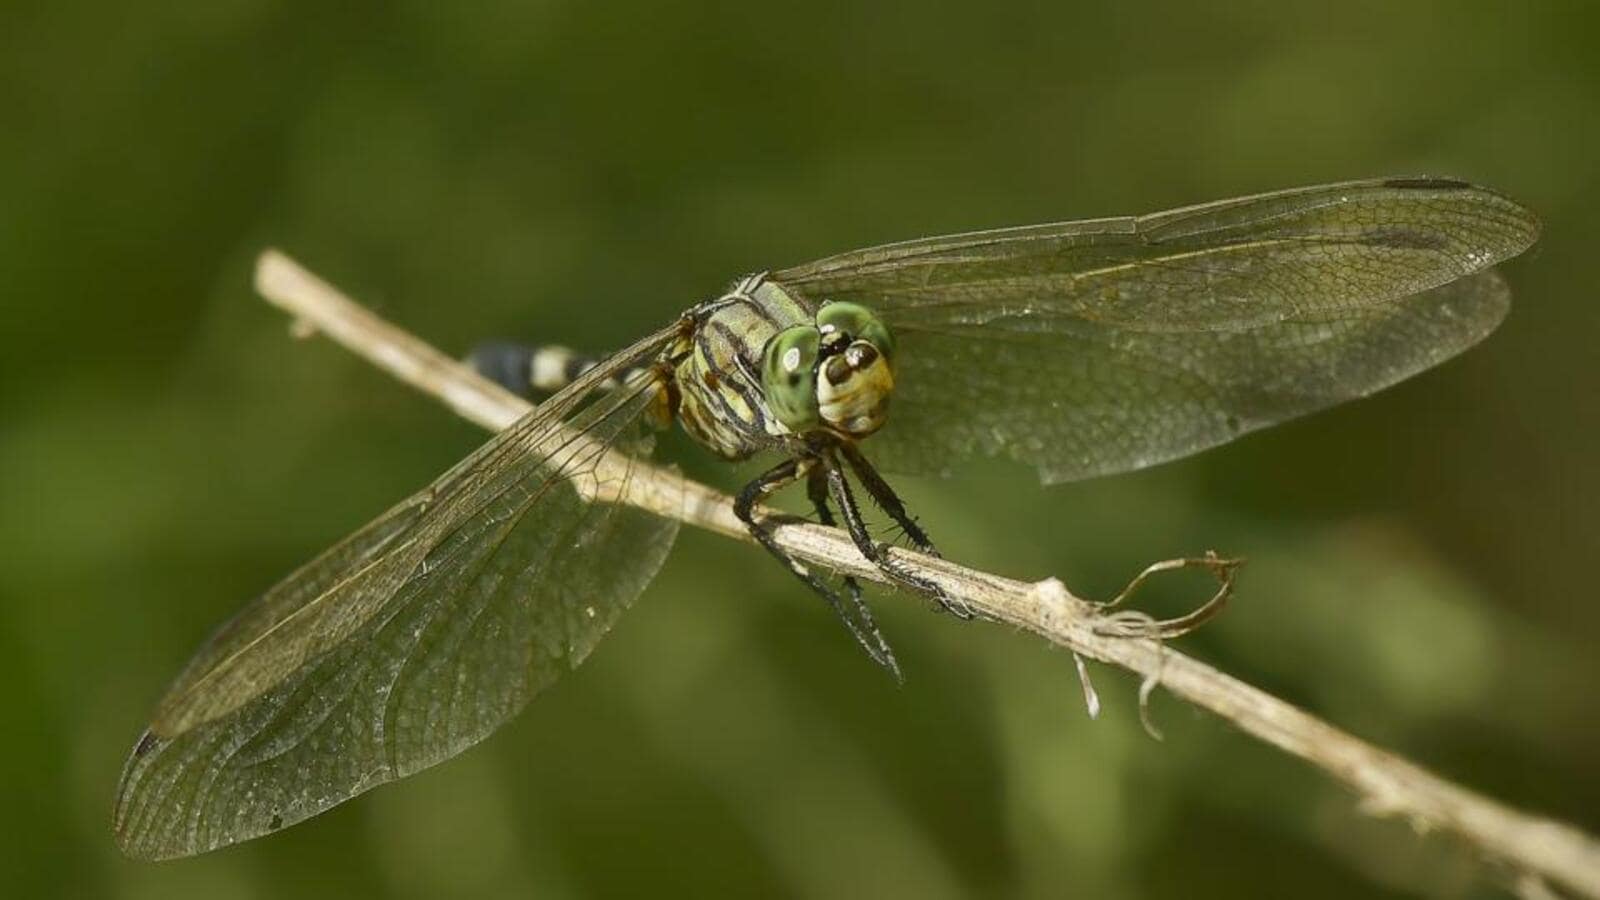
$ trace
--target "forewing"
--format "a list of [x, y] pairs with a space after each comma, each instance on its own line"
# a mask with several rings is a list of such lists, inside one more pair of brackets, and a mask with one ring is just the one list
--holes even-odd
[[[1044, 482], [1051, 483], [1140, 468], [1212, 447], [1259, 428], [1379, 390], [1462, 351], [1493, 329], [1509, 308], [1509, 292], [1499, 274], [1489, 270], [1388, 305], [1364, 317], [1281, 323], [1271, 328], [1187, 333], [1125, 331], [1085, 322], [1078, 331], [993, 333], [979, 326], [952, 326], [945, 332], [920, 334], [915, 352], [903, 351], [889, 425], [866, 445], [876, 462], [890, 471], [944, 475], [953, 461], [968, 457], [1005, 455], [1036, 466]], [[945, 366], [960, 370], [960, 380], [948, 379]]]
[[1006, 455], [1034, 465], [1048, 482], [1134, 469], [1211, 447], [1248, 431], [1375, 391], [1436, 364], [1483, 338], [1504, 315], [1509, 296], [1498, 276], [1474, 274], [1525, 249], [1537, 238], [1538, 222], [1528, 210], [1489, 190], [1437, 179], [1393, 179], [1297, 189], [1150, 215], [999, 230], [915, 241], [845, 254], [770, 276], [809, 303], [849, 299], [875, 308], [897, 335], [896, 384], [889, 424], [867, 447], [886, 468], [939, 474], [969, 455]]
[[578, 665], [657, 571], [676, 533], [676, 523], [620, 504], [585, 501], [579, 488], [610, 490], [632, 476], [640, 415], [653, 400], [653, 388], [639, 382], [582, 404], [593, 386], [652, 354], [672, 335], [669, 329], [613, 358], [500, 434], [424, 490], [268, 592], [219, 632], [174, 685], [125, 768], [116, 809], [116, 834], [126, 853], [158, 859], [196, 853], [255, 837], [316, 814], [361, 792], [449, 758], [493, 731], [561, 673]]

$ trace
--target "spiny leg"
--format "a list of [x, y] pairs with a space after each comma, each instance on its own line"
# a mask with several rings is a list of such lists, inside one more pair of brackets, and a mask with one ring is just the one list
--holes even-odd
[[754, 506], [771, 493], [801, 477], [801, 459], [791, 458], [769, 470], [745, 486], [736, 497], [734, 508], [736, 514], [762, 546], [826, 601], [870, 658], [886, 669], [898, 682], [903, 679], [892, 649], [888, 645], [852, 579], [846, 580], [852, 587], [848, 604], [827, 583], [781, 547], [764, 523], [756, 521]]
[[839, 450], [875, 503], [900, 526], [912, 544], [919, 552], [936, 557], [941, 555], [919, 523], [910, 515], [899, 497], [854, 444], [841, 443]]
[[[976, 614], [965, 602], [951, 596], [934, 582], [914, 572], [888, 555], [880, 544], [874, 540], [861, 514], [845, 474], [832, 457], [832, 450], [827, 450], [823, 456], [830, 488], [850, 535], [861, 553], [882, 571], [895, 580], [920, 592], [934, 600], [942, 610], [959, 618], [972, 619]], [[852, 459], [847, 453], [846, 457], [859, 474], [863, 469], [871, 474], [871, 479], [862, 479], [877, 502], [904, 528], [919, 550], [930, 551], [932, 547], [925, 534], [905, 510], [903, 504], [863, 458]]]
[[[828, 527], [836, 527], [836, 522], [829, 507], [829, 490], [826, 471], [822, 466], [813, 464], [806, 470], [807, 494], [813, 505], [819, 523]], [[843, 576], [843, 583], [850, 596], [851, 601], [856, 607], [867, 610], [861, 598], [861, 588], [858, 580], [853, 576]]]

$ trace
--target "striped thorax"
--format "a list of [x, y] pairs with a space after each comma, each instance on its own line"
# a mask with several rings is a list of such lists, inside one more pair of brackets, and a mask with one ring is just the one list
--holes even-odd
[[672, 357], [679, 360], [675, 372], [680, 399], [677, 412], [680, 423], [690, 436], [724, 458], [742, 459], [780, 442], [792, 432], [771, 410], [760, 373], [762, 354], [770, 340], [783, 329], [811, 320], [810, 312], [781, 289], [757, 275], [740, 280], [726, 295], [702, 305], [694, 314], [695, 326]]

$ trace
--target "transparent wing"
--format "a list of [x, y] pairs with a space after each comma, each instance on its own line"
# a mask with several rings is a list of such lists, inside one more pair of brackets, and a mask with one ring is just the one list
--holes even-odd
[[971, 455], [1007, 455], [1035, 466], [1048, 483], [1128, 470], [1199, 451], [1260, 427], [1370, 393], [1436, 364], [1486, 336], [1504, 316], [1510, 295], [1497, 275], [1475, 274], [1530, 247], [1540, 228], [1532, 212], [1489, 190], [1440, 179], [1392, 179], [1296, 189], [1149, 215], [998, 230], [915, 241], [848, 253], [771, 275], [807, 303], [847, 299], [874, 307], [897, 334], [897, 381], [889, 425], [866, 446], [884, 467], [902, 471], [941, 473]]
[[674, 333], [669, 328], [608, 360], [490, 441], [431, 485], [271, 589], [214, 636], [171, 688], [124, 770], [115, 813], [117, 839], [128, 854], [145, 858], [181, 857], [248, 839], [314, 815], [361, 792], [449, 758], [492, 732], [544, 687], [582, 660], [654, 575], [676, 535], [676, 523], [619, 504], [585, 501], [582, 489], [607, 491], [630, 477], [640, 415], [653, 399], [653, 387], [638, 382], [585, 403], [585, 397], [606, 378], [654, 355]]
[[[1224, 443], [1240, 434], [1379, 390], [1458, 353], [1492, 330], [1509, 308], [1509, 292], [1497, 272], [1479, 273], [1381, 308], [1370, 316], [1280, 324], [1267, 330], [1195, 332], [1126, 332], [1088, 324], [1079, 332], [992, 332], [980, 326], [952, 326], [946, 331], [921, 335], [915, 352], [904, 351], [889, 425], [865, 446], [879, 464], [891, 471], [944, 474], [954, 460], [977, 455], [1006, 455], [1036, 465], [1044, 481], [1051, 483], [1143, 467]], [[956, 386], [944, 377], [951, 365], [965, 372]]]

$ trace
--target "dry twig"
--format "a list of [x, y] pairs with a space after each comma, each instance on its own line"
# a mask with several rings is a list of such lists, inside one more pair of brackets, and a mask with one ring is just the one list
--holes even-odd
[[[1067, 650], [1139, 674], [1147, 687], [1156, 681], [1176, 696], [1226, 719], [1244, 732], [1311, 763], [1358, 793], [1363, 812], [1404, 818], [1419, 832], [1436, 831], [1455, 835], [1506, 871], [1506, 883], [1522, 894], [1547, 882], [1588, 897], [1600, 899], [1600, 842], [1572, 826], [1517, 811], [1439, 777], [1405, 759], [1356, 738], [1263, 691], [1160, 644], [1159, 639], [1197, 625], [1221, 606], [1232, 580], [1231, 564], [1211, 557], [1158, 563], [1130, 584], [1130, 590], [1152, 572], [1185, 564], [1209, 567], [1224, 585], [1201, 611], [1173, 622], [1138, 625], [1138, 620], [1077, 598], [1054, 578], [1031, 584], [971, 569], [944, 560], [893, 547], [899, 560], [988, 618], [1030, 631]], [[255, 286], [264, 297], [293, 316], [297, 334], [321, 332], [401, 380], [440, 399], [460, 415], [490, 430], [502, 429], [530, 410], [530, 403], [481, 378], [437, 350], [363, 308], [277, 251], [267, 250], [258, 261]], [[640, 464], [628, 479], [597, 479], [628, 485], [623, 501], [737, 539], [750, 538], [726, 495], [663, 469]], [[777, 541], [800, 559], [859, 577], [881, 580], [880, 572], [862, 557], [842, 531], [796, 521], [776, 528]]]

